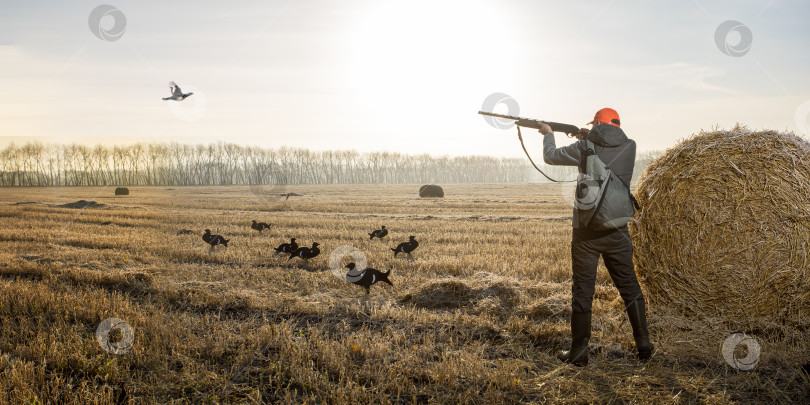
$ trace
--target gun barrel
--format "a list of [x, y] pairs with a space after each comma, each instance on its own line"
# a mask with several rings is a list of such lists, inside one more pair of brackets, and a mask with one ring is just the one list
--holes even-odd
[[490, 116], [503, 119], [514, 120], [516, 125], [528, 128], [539, 129], [541, 123], [544, 123], [544, 121], [521, 117], [492, 113], [491, 112], [479, 111], [478, 113], [482, 115]]
[[479, 111], [478, 114], [483, 115], [490, 116], [507, 119], [516, 120], [520, 120], [524, 118], [519, 117], [500, 114], [492, 113], [491, 112]]
[[573, 136], [579, 132], [579, 128], [573, 125], [553, 122], [533, 119], [507, 115], [492, 113], [491, 112], [479, 111], [478, 114], [506, 119], [514, 120], [516, 125], [529, 128], [539, 129], [539, 123], [544, 123], [550, 126], [553, 132], [562, 132]]

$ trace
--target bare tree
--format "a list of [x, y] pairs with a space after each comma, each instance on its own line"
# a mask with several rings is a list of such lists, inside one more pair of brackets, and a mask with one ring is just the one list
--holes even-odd
[[[355, 151], [315, 151], [298, 148], [267, 149], [222, 143], [203, 145], [163, 144], [138, 144], [122, 146], [47, 145], [30, 143], [20, 146], [12, 144], [0, 151], [0, 186], [101, 185], [207, 185], [374, 183], [487, 183], [546, 181], [524, 159], [514, 158], [507, 159], [482, 156], [450, 156], [408, 155], [391, 152], [374, 152], [361, 154]], [[566, 167], [542, 165], [541, 169], [550, 176], [559, 179], [572, 179], [576, 174], [576, 167]], [[636, 176], [651, 161], [658, 157], [662, 152], [649, 152], [638, 158]]]

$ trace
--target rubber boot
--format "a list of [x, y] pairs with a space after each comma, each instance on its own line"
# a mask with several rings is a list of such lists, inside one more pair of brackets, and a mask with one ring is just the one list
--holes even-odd
[[591, 312], [583, 313], [572, 313], [571, 318], [572, 342], [571, 349], [567, 351], [561, 351], [557, 357], [562, 361], [578, 366], [584, 366], [588, 364], [589, 341], [591, 334]]
[[645, 360], [649, 359], [654, 351], [654, 347], [649, 338], [649, 334], [647, 328], [645, 303], [643, 299], [641, 299], [630, 302], [627, 308], [628, 317], [632, 327], [639, 360]]

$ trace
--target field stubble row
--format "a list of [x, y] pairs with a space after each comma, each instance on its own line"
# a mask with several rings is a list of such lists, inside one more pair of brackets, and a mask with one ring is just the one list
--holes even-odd
[[[638, 365], [629, 353], [632, 341], [621, 301], [600, 264], [595, 305], [594, 342], [597, 362], [583, 370], [561, 367], [552, 356], [569, 338], [570, 212], [559, 187], [547, 185], [447, 185], [445, 199], [418, 199], [414, 185], [288, 186], [301, 197], [259, 196], [246, 187], [131, 188], [131, 196], [113, 197], [111, 188], [66, 188], [4, 189], [0, 201], [0, 295], [0, 316], [4, 325], [0, 339], [0, 401], [126, 402], [138, 398], [160, 402], [179, 397], [188, 402], [278, 401], [285, 402], [438, 402], [449, 403], [519, 402], [700, 401], [725, 403], [756, 395], [791, 399], [807, 393], [805, 376], [774, 368], [771, 378], [756, 382], [746, 375], [728, 374], [723, 367], [666, 353], [649, 364]], [[375, 285], [369, 295], [335, 276], [328, 268], [329, 253], [343, 244], [358, 248], [374, 269], [391, 270], [394, 287]], [[126, 320], [137, 332], [131, 351], [122, 357], [106, 354], [92, 339], [98, 322], [112, 316]], [[304, 269], [298, 259], [288, 260], [271, 249], [292, 237], [302, 245], [320, 242], [323, 253]], [[395, 259], [390, 249], [413, 234], [421, 242], [413, 260]], [[229, 245], [210, 254], [200, 235], [207, 228], [231, 240]], [[106, 207], [81, 209], [57, 208], [58, 204], [92, 198]], [[391, 232], [386, 241], [369, 241], [367, 233], [385, 224]], [[248, 226], [253, 219], [272, 224], [260, 235]], [[653, 315], [650, 329], [665, 344], [661, 323]]]

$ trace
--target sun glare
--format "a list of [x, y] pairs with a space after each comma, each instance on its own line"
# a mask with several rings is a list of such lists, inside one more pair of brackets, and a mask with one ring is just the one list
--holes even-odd
[[[384, 123], [396, 122], [400, 129], [442, 128], [447, 125], [445, 117], [449, 109], [470, 109], [470, 104], [480, 103], [481, 95], [493, 91], [491, 81], [508, 79], [514, 71], [513, 39], [506, 23], [490, 5], [482, 1], [434, 2], [430, 1], [398, 2], [389, 1], [380, 4], [369, 12], [356, 26], [354, 38], [350, 43], [347, 77], [364, 107]], [[419, 113], [419, 118], [409, 120], [410, 112]], [[437, 114], [422, 114], [426, 110]]]

